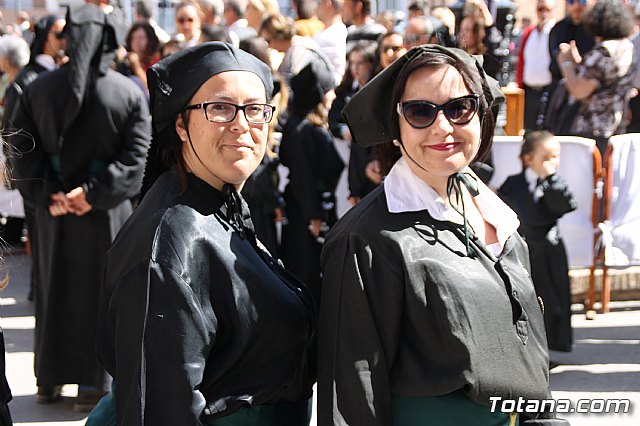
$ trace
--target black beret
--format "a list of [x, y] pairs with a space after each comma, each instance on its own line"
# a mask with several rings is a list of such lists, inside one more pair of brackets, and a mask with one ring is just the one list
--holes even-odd
[[293, 93], [293, 98], [290, 102], [289, 106], [292, 111], [301, 115], [305, 115], [313, 110], [323, 100], [326, 93], [335, 87], [335, 78], [328, 64], [324, 61], [320, 59], [316, 59], [310, 61], [300, 72], [292, 77], [290, 83], [291, 89]]
[[247, 71], [255, 74], [263, 81], [267, 101], [271, 100], [274, 85], [271, 72], [268, 66], [252, 55], [229, 44], [215, 41], [196, 45], [172, 54], [150, 67], [147, 73], [153, 134], [145, 174], [145, 181], [143, 191], [169, 166], [161, 161], [163, 151], [169, 147], [177, 148], [182, 142], [175, 130], [175, 117], [183, 111], [199, 88], [212, 76], [228, 71]]
[[423, 55], [436, 54], [443, 54], [452, 58], [458, 63], [462, 64], [469, 73], [474, 87], [469, 88], [472, 92], [480, 95], [480, 110], [481, 114], [494, 105], [504, 101], [504, 96], [497, 81], [484, 72], [482, 56], [473, 56], [460, 49], [428, 44], [412, 48], [404, 55], [382, 71], [357, 92], [341, 112], [349, 128], [355, 142], [362, 146], [367, 147], [392, 141], [400, 138], [398, 123], [396, 112], [396, 106], [392, 104], [392, 94], [396, 79], [405, 66]]

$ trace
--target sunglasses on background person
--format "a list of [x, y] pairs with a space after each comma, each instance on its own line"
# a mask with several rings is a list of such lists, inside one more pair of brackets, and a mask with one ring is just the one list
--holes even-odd
[[588, 0], [567, 0], [567, 2], [570, 6], [571, 5], [577, 2], [578, 4], [582, 5], [586, 5], [587, 1]]
[[445, 103], [440, 105], [421, 100], [415, 100], [397, 103], [397, 112], [404, 117], [407, 122], [414, 128], [421, 129], [428, 127], [434, 123], [439, 111], [442, 111], [449, 122], [453, 124], [460, 125], [467, 124], [473, 119], [479, 108], [479, 96], [475, 94], [465, 96], [453, 99]]
[[183, 24], [188, 23], [193, 23], [194, 22], [194, 18], [188, 17], [179, 17], [176, 19], [178, 23]]

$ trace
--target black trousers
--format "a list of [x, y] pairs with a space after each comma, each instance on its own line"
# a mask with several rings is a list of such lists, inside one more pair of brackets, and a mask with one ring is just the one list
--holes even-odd
[[525, 85], [525, 99], [524, 122], [524, 126], [525, 130], [538, 130], [544, 128], [544, 118], [551, 93], [551, 89], [552, 85], [541, 87], [533, 87]]

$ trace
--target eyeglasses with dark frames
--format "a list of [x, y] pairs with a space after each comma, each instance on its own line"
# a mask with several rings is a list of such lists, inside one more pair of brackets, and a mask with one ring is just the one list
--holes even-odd
[[475, 94], [471, 94], [465, 96], [453, 99], [445, 103], [440, 105], [421, 100], [413, 100], [397, 103], [397, 110], [398, 114], [403, 116], [408, 123], [413, 127], [419, 129], [428, 127], [434, 123], [439, 111], [442, 111], [449, 122], [453, 124], [460, 125], [467, 124], [473, 119], [479, 108], [479, 95]]
[[273, 117], [276, 108], [274, 105], [261, 103], [251, 103], [243, 105], [239, 105], [227, 102], [203, 102], [203, 103], [185, 106], [185, 110], [199, 109], [203, 109], [205, 117], [208, 121], [218, 123], [225, 123], [232, 122], [236, 117], [238, 110], [242, 110], [247, 121], [253, 124], [262, 124], [269, 123]]

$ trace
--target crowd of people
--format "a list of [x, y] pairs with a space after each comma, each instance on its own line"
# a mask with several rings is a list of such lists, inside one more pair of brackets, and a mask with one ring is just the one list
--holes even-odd
[[[371, 0], [292, 0], [292, 17], [282, 14], [277, 0], [184, 0], [174, 6], [175, 33], [169, 34], [155, 21], [153, 0], [134, 1], [134, 23], [127, 23], [122, 10], [107, 0], [88, 0], [65, 11], [31, 20], [21, 12], [19, 24], [4, 26], [0, 44], [0, 112], [10, 177], [4, 185], [21, 193], [32, 256], [31, 287], [35, 310], [35, 369], [38, 403], [56, 403], [65, 384], [79, 384], [74, 410], [92, 411], [87, 425], [308, 425], [313, 384], [318, 380], [318, 425], [418, 425], [426, 417], [441, 416], [437, 424], [549, 424], [567, 424], [550, 413], [489, 413], [489, 396], [548, 398], [549, 349], [571, 351], [568, 267], [556, 220], [577, 207], [565, 182], [556, 175], [559, 147], [553, 134], [593, 137], [603, 154], [612, 135], [640, 129], [640, 74], [638, 70], [640, 5], [620, 0], [566, 0], [567, 16], [555, 22], [555, 0], [536, 1], [537, 19], [516, 31], [499, 27], [495, 2], [467, 0], [461, 9], [449, 9], [444, 2], [413, 1], [403, 13], [385, 11], [373, 16]], [[476, 167], [488, 163], [496, 117], [504, 99], [500, 87], [511, 66], [525, 97], [522, 173], [491, 190]], [[8, 388], [0, 383], [0, 424], [10, 424]], [[336, 191], [341, 178], [349, 183], [347, 194]]]

